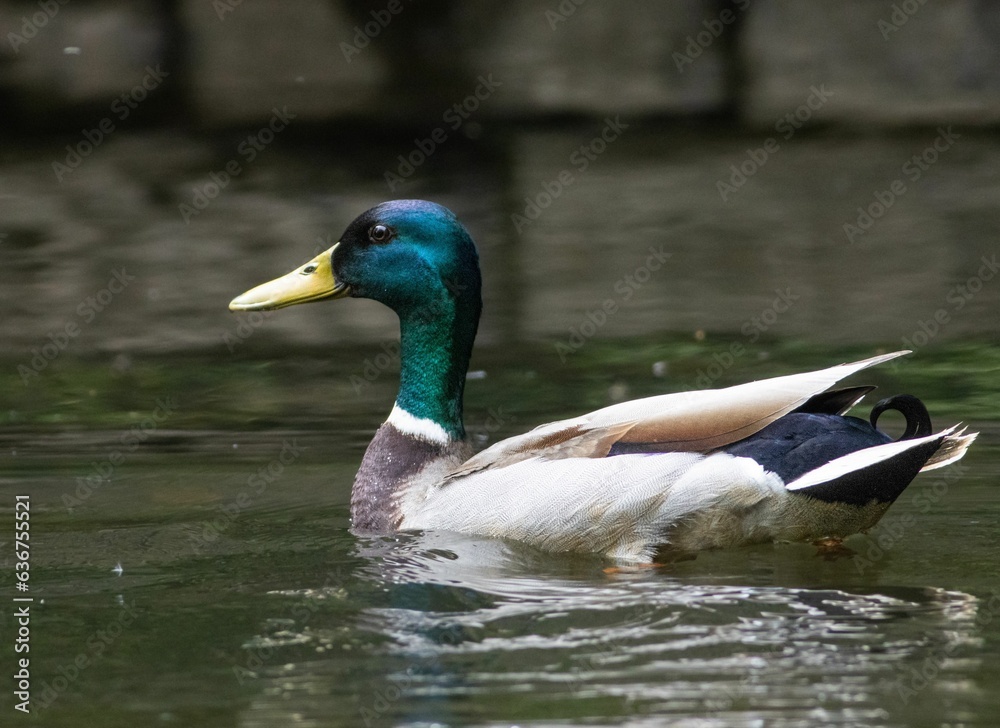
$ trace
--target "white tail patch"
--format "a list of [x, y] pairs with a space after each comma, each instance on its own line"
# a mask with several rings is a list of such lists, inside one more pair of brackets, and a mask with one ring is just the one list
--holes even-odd
[[430, 419], [417, 417], [403, 409], [396, 402], [386, 422], [392, 425], [401, 433], [432, 443], [444, 445], [448, 444], [453, 440], [444, 428], [436, 422]]
[[979, 433], [965, 434], [965, 427], [963, 429], [947, 436], [939, 449], [928, 461], [920, 471], [924, 472], [946, 466], [962, 458], [969, 447], [975, 440]]

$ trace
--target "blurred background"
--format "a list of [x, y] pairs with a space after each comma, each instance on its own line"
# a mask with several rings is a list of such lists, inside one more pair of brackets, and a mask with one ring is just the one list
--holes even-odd
[[[82, 327], [69, 346], [73, 355], [229, 354], [238, 321], [225, 310], [230, 297], [299, 263], [334, 241], [352, 217], [385, 198], [428, 197], [455, 209], [483, 251], [486, 288], [482, 344], [566, 340], [607, 297], [622, 308], [595, 338], [657, 333], [764, 331], [750, 320], [769, 311], [779, 290], [791, 289], [794, 305], [768, 320], [765, 334], [832, 344], [902, 345], [942, 308], [950, 318], [925, 344], [998, 334], [1000, 285], [982, 280], [969, 295], [951, 290], [980, 274], [984, 258], [995, 254], [1000, 192], [1000, 5], [984, 0], [825, 3], [784, 0], [680, 0], [673, 2], [382, 2], [267, 1], [0, 2], [0, 244], [6, 263], [0, 271], [0, 333], [9, 351], [27, 354], [72, 322]], [[392, 314], [362, 306], [307, 308], [266, 321], [267, 336], [241, 340], [240, 350], [266, 354], [284, 345], [323, 345], [333, 340], [381, 342], [396, 331]], [[76, 312], [120, 268], [135, 279], [90, 321]], [[644, 265], [651, 244], [670, 254], [669, 263], [625, 297], [615, 284]]]

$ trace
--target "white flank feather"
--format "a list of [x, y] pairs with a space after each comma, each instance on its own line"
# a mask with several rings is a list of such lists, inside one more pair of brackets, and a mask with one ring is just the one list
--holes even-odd
[[501, 468], [472, 473], [426, 491], [421, 502], [405, 512], [401, 529], [441, 529], [523, 541], [548, 551], [588, 551], [625, 559], [648, 559], [655, 545], [661, 542], [667, 528], [711, 506], [735, 490], [754, 493], [753, 500], [785, 495], [780, 479], [750, 459], [723, 454], [667, 453], [624, 455], [608, 458], [527, 459]]

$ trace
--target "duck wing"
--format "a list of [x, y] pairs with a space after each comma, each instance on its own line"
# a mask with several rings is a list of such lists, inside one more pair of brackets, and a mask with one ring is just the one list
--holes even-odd
[[864, 369], [910, 353], [899, 351], [816, 371], [772, 378], [720, 389], [665, 394], [619, 403], [579, 417], [542, 425], [524, 434], [501, 441], [474, 456], [446, 476], [445, 480], [452, 480], [487, 469], [505, 467], [530, 458], [556, 459], [569, 458], [604, 458], [615, 448], [615, 453], [640, 452], [708, 452], [752, 435], [784, 415], [808, 404], [842, 379]]

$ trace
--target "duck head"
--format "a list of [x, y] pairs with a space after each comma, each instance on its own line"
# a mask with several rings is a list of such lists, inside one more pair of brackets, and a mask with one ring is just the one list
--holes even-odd
[[332, 247], [286, 275], [258, 286], [235, 298], [229, 305], [231, 311], [271, 310], [308, 302], [351, 296], [379, 300], [402, 316], [412, 315], [423, 309], [430, 313], [446, 298], [479, 298], [480, 278], [477, 252], [472, 239], [450, 210], [435, 203], [419, 200], [398, 200], [377, 205], [356, 218]]
[[481, 310], [481, 280], [477, 251], [470, 236], [451, 211], [435, 203], [418, 200], [397, 200], [376, 205], [352, 221], [336, 244], [307, 263], [285, 275], [247, 291], [228, 304], [231, 311], [255, 311], [276, 309], [308, 302], [349, 297], [371, 298], [388, 306], [399, 316], [401, 333], [401, 388], [396, 404], [417, 418], [430, 418], [452, 436], [464, 436], [461, 419], [463, 385]]

